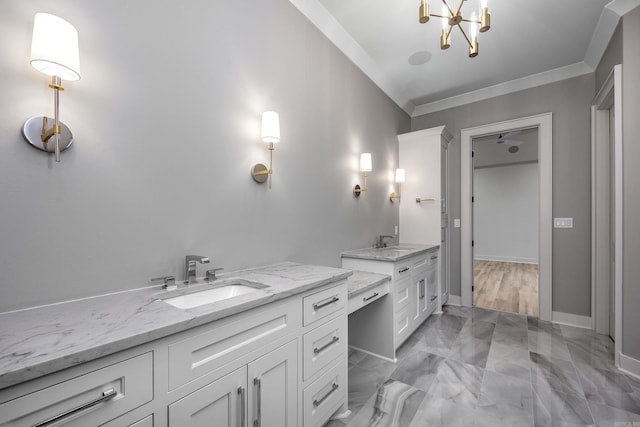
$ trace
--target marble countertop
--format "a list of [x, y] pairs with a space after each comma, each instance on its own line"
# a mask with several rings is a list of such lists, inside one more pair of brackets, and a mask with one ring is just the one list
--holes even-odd
[[387, 261], [394, 262], [403, 260], [420, 253], [439, 248], [440, 245], [436, 244], [401, 244], [399, 245], [392, 245], [382, 248], [377, 248], [373, 247], [344, 252], [340, 255], [344, 258], [349, 258], [375, 260]]
[[[327, 284], [346, 279], [353, 273], [349, 270], [288, 262], [274, 265], [223, 274], [216, 281], [194, 285], [175, 291], [167, 291], [157, 286], [0, 314], [0, 390], [7, 387], [151, 341], [272, 302]], [[159, 299], [194, 290], [199, 287], [207, 288], [228, 280], [237, 279], [264, 284], [266, 288], [230, 299], [189, 309], [176, 308]]]
[[361, 271], [353, 271], [353, 275], [347, 279], [348, 291], [348, 297], [351, 298], [372, 288], [392, 278], [388, 275], [369, 272]]

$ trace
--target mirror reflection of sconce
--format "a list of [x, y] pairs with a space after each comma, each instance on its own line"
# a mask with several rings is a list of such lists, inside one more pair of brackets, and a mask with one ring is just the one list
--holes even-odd
[[261, 140], [268, 143], [269, 157], [269, 167], [267, 168], [264, 164], [260, 163], [254, 165], [251, 170], [251, 174], [254, 180], [259, 183], [264, 183], [272, 173], [272, 157], [274, 149], [274, 143], [278, 143], [280, 140], [280, 136], [279, 113], [272, 111], [266, 111], [262, 113]]
[[361, 192], [367, 192], [367, 186], [366, 182], [367, 178], [367, 172], [372, 171], [372, 162], [371, 153], [362, 153], [360, 156], [360, 170], [363, 174], [363, 187], [360, 187], [360, 185], [356, 185], [353, 190], [355, 197], [359, 197]]
[[401, 168], [397, 168], [395, 172], [395, 182], [398, 183], [398, 192], [397, 196], [394, 191], [391, 193], [389, 198], [392, 203], [395, 199], [400, 200], [401, 198], [401, 184], [405, 182], [405, 169]]
[[[59, 121], [59, 92], [64, 89], [62, 85], [62, 80], [80, 80], [78, 37], [77, 31], [73, 25], [61, 18], [47, 13], [36, 13], [34, 20], [30, 62], [35, 69], [51, 77], [51, 82], [48, 86], [54, 90], [54, 118], [50, 119], [46, 116], [29, 118], [22, 127], [22, 134], [26, 141], [34, 147], [42, 151], [55, 153], [55, 161], [60, 162], [60, 152], [66, 150], [73, 142], [71, 132], [68, 127]], [[53, 121], [52, 127], [48, 128], [49, 120]], [[48, 143], [53, 137], [53, 147]]]

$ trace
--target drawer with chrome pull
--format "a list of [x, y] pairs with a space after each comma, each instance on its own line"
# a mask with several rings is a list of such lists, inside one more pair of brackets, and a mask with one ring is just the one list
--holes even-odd
[[26, 425], [36, 427], [60, 425], [70, 426], [74, 425], [82, 426], [102, 424], [142, 405], [153, 399], [153, 356], [150, 352], [105, 367], [20, 397], [0, 405], [0, 425]]
[[348, 304], [348, 315], [367, 305], [373, 302], [378, 300], [388, 294], [390, 290], [390, 281], [386, 280], [385, 282], [380, 284], [365, 292], [360, 293], [353, 296], [349, 297]]
[[345, 359], [340, 359], [340, 361], [319, 378], [308, 386], [303, 393], [303, 425], [306, 427], [318, 427], [324, 424], [332, 413], [336, 411], [345, 400], [347, 389], [347, 384], [345, 363]]
[[340, 310], [347, 306], [347, 286], [336, 286], [310, 295], [303, 298], [303, 318], [304, 326], [307, 326]]
[[399, 263], [396, 263], [394, 267], [393, 276], [394, 280], [400, 280], [411, 275], [412, 268], [412, 264], [411, 260], [410, 260]]
[[303, 336], [303, 375], [305, 381], [309, 379], [324, 367], [331, 363], [342, 353], [346, 351], [347, 341], [347, 322], [344, 316], [340, 316], [310, 331]]

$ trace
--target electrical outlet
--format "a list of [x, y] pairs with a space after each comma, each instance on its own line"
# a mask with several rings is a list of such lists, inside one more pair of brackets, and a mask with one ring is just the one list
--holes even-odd
[[394, 232], [397, 237], [398, 233], [398, 225], [395, 225], [395, 229], [394, 229], [395, 231]]
[[462, 220], [458, 219], [454, 219], [454, 228], [459, 228], [461, 227], [461, 223], [460, 221]]
[[573, 228], [573, 218], [554, 218], [554, 228]]

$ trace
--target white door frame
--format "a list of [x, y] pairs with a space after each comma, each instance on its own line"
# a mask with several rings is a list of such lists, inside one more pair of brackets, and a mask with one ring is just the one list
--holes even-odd
[[461, 305], [471, 307], [473, 303], [472, 286], [473, 282], [472, 219], [473, 210], [471, 201], [473, 184], [472, 139], [475, 138], [507, 131], [531, 128], [538, 128], [539, 195], [539, 319], [552, 321], [552, 234], [553, 230], [552, 205], [552, 112], [544, 114], [463, 129], [461, 133]]
[[592, 149], [592, 196], [591, 200], [592, 220], [592, 272], [591, 277], [593, 326], [597, 333], [609, 335], [609, 212], [609, 132], [610, 122], [609, 111], [612, 106], [615, 110], [614, 125], [614, 192], [615, 240], [614, 255], [615, 357], [616, 366], [619, 366], [619, 357], [622, 347], [622, 243], [623, 238], [622, 205], [622, 154], [622, 65], [616, 65], [605, 81], [595, 97], [591, 107], [592, 129], [591, 151]]

